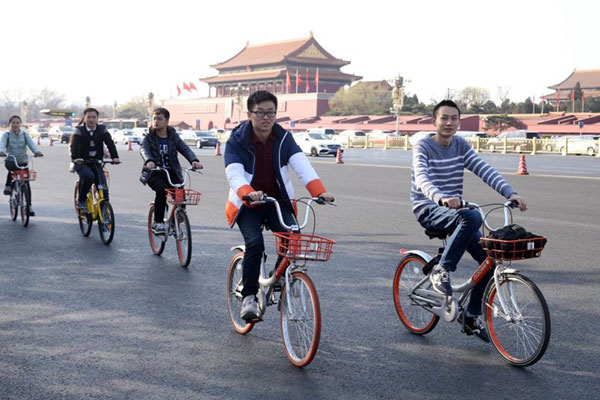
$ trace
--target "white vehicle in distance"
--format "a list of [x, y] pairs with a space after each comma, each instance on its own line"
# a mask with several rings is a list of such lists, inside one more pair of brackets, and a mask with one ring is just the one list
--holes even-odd
[[418, 141], [428, 137], [433, 136], [437, 133], [433, 131], [420, 131], [411, 135], [408, 140], [411, 146], [415, 146]]
[[568, 140], [568, 147], [567, 145], [568, 154], [586, 154], [592, 156], [599, 152], [598, 140], [600, 137], [600, 135], [581, 135], [579, 136], [575, 136], [564, 138], [558, 139], [557, 142], [558, 151], [561, 153], [565, 153], [565, 141]]
[[316, 128], [311, 128], [306, 131], [312, 133], [317, 133], [326, 135], [330, 138], [334, 137], [335, 135], [335, 130], [331, 128], [325, 128], [320, 127]]
[[473, 140], [477, 138], [486, 138], [488, 137], [486, 133], [485, 132], [473, 131], [459, 131], [454, 135], [462, 137], [465, 139], [471, 139]]
[[343, 130], [337, 137], [337, 142], [342, 145], [351, 146], [349, 147], [356, 146], [364, 146], [365, 144], [366, 132], [359, 130]]
[[130, 142], [132, 143], [141, 144], [144, 137], [132, 129], [122, 129], [116, 131], [112, 136], [111, 134], [113, 140], [116, 144], [121, 143], [126, 145]]
[[322, 133], [315, 133], [308, 131], [305, 132], [297, 133], [294, 136], [296, 142], [300, 147], [304, 153], [309, 154], [314, 157], [325, 155], [331, 155], [336, 156], [337, 150], [341, 147], [339, 143], [331, 139], [326, 135]]

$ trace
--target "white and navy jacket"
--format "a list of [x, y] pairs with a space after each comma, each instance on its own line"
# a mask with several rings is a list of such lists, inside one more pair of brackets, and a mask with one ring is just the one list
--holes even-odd
[[[256, 150], [251, 141], [253, 130], [251, 123], [247, 121], [235, 128], [226, 144], [224, 156], [226, 174], [230, 187], [228, 198], [225, 209], [225, 213], [230, 227], [233, 227], [241, 209], [245, 206], [241, 198], [254, 191], [251, 184], [255, 172], [256, 162]], [[276, 123], [272, 132], [276, 139], [273, 145], [272, 154], [273, 166], [277, 182], [283, 198], [294, 209], [290, 199], [294, 199], [294, 191], [291, 181], [288, 167], [291, 167], [313, 197], [318, 196], [327, 191], [305, 155], [294, 140], [292, 134]]]

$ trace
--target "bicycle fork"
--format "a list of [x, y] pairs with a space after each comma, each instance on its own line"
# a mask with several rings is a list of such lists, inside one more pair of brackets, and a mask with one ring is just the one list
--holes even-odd
[[503, 276], [511, 273], [515, 273], [519, 272], [515, 269], [510, 268], [502, 269], [499, 263], [494, 272], [494, 283], [496, 287], [496, 296], [498, 299], [500, 304], [500, 308], [496, 305], [486, 303], [486, 307], [491, 308], [494, 315], [496, 317], [500, 316], [508, 322], [514, 322], [522, 317], [522, 312], [518, 306], [514, 292], [510, 281], [506, 281], [505, 284], [508, 290], [511, 308], [508, 304], [503, 292], [505, 291], [501, 290], [500, 282], [504, 279]]

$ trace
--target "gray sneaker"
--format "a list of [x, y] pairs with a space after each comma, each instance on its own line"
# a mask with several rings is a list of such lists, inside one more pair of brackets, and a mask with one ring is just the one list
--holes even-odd
[[260, 320], [258, 305], [256, 297], [253, 295], [249, 295], [243, 298], [240, 316], [240, 318], [249, 322], [255, 322]]
[[165, 223], [160, 223], [154, 222], [152, 226], [152, 232], [156, 235], [165, 235], [166, 233]]
[[467, 316], [463, 314], [459, 315], [458, 321], [463, 327], [463, 332], [470, 336], [473, 335], [482, 341], [486, 343], [490, 343], [490, 338], [485, 326], [485, 324], [480, 316]]
[[452, 296], [452, 291], [450, 273], [446, 269], [439, 265], [436, 265], [433, 269], [431, 273], [430, 277], [434, 290], [447, 296]]

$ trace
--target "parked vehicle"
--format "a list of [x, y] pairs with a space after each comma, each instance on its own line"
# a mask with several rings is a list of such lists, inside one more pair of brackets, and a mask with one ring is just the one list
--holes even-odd
[[427, 137], [433, 136], [437, 133], [433, 131], [420, 131], [411, 135], [408, 140], [411, 146], [414, 146], [418, 141]]
[[309, 154], [314, 157], [322, 155], [331, 155], [335, 156], [337, 154], [337, 150], [341, 147], [339, 143], [330, 139], [327, 135], [320, 133], [315, 133], [308, 131], [295, 134], [295, 140], [305, 154]]
[[308, 132], [313, 133], [323, 134], [328, 136], [329, 138], [333, 138], [331, 137], [335, 136], [335, 130], [331, 128], [324, 128], [318, 127], [320, 128], [310, 128], [308, 131]]
[[462, 138], [467, 139], [471, 139], [473, 140], [477, 138], [487, 138], [488, 136], [486, 133], [477, 131], [457, 131], [456, 136], [464, 137]]
[[208, 131], [184, 130], [180, 135], [181, 139], [185, 142], [189, 144], [194, 145], [199, 149], [205, 147], [216, 147], [218, 139], [212, 135], [212, 132]]
[[29, 134], [32, 138], [40, 137], [41, 138], [47, 138], [48, 136], [48, 131], [46, 128], [39, 126], [36, 126], [32, 127], [27, 130]]
[[74, 131], [73, 127], [67, 126], [55, 126], [50, 129], [49, 133], [49, 137], [53, 140], [59, 141], [61, 143], [68, 143], [71, 136]]
[[514, 131], [504, 132], [495, 137], [488, 140], [488, 149], [492, 152], [499, 150], [502, 151], [505, 145], [504, 140], [506, 137], [506, 151], [514, 151], [518, 153], [523, 152], [531, 151], [533, 147], [533, 139], [541, 139], [540, 134], [537, 132], [522, 130], [516, 130]]
[[130, 141], [132, 143], [141, 144], [142, 140], [143, 140], [143, 136], [138, 134], [139, 133], [131, 129], [122, 129], [116, 131], [112, 136], [113, 141], [117, 144], [122, 143], [127, 145]]
[[359, 130], [343, 130], [337, 137], [337, 142], [342, 145], [350, 145], [350, 147], [355, 146], [364, 146], [365, 144], [366, 132]]
[[565, 141], [568, 140], [568, 144], [567, 148], [568, 154], [586, 154], [592, 156], [599, 152], [598, 141], [600, 135], [579, 135], [581, 136], [576, 136], [558, 139], [556, 143], [557, 148], [560, 153], [565, 153]]

